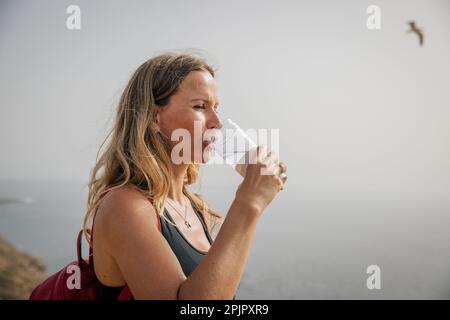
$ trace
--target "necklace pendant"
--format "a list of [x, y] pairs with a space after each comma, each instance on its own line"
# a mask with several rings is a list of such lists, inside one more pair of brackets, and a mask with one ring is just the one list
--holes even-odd
[[189, 228], [191, 228], [191, 224], [187, 221], [185, 221], [185, 225]]

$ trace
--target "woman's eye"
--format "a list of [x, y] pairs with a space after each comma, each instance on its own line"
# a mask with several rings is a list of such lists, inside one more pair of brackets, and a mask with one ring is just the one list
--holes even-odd
[[[206, 110], [207, 106], [205, 105], [197, 105], [193, 107], [196, 109], [202, 109]], [[213, 108], [216, 113], [218, 113], [218, 109], [219, 108], [215, 107]]]

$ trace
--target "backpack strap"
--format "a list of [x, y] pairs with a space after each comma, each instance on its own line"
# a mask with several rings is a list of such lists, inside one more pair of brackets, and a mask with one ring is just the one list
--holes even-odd
[[77, 256], [78, 266], [82, 267], [81, 266], [87, 262], [82, 258], [82, 243], [83, 229], [79, 231], [77, 239]]
[[[96, 216], [99, 205], [96, 208], [93, 216], [92, 225], [90, 232], [91, 244], [93, 243], [93, 239], [95, 218]], [[89, 265], [93, 265], [93, 249], [92, 245], [89, 245]], [[105, 194], [111, 190], [109, 190], [100, 195], [99, 202]]]

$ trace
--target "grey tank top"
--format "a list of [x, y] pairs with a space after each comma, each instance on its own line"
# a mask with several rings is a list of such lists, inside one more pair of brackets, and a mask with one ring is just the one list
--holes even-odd
[[[199, 250], [191, 244], [177, 227], [172, 225], [166, 221], [163, 217], [159, 217], [160, 221], [161, 229], [162, 234], [175, 254], [181, 266], [186, 277], [188, 277], [195, 269], [207, 253]], [[116, 300], [123, 287], [112, 287], [106, 286], [100, 283], [99, 292], [101, 299], [110, 300]], [[202, 225], [207, 238], [211, 245], [213, 241], [209, 232], [203, 216], [197, 207], [191, 201], [194, 211], [197, 215]], [[174, 221], [167, 210], [164, 208], [164, 214], [170, 221], [174, 223]], [[236, 296], [232, 297], [234, 301]]]
[[[160, 216], [161, 228], [161, 232], [168, 242], [173, 251], [177, 257], [187, 278], [191, 274], [207, 253], [199, 250], [191, 244], [177, 227], [170, 224]], [[194, 211], [200, 220], [209, 243], [212, 244], [213, 242], [206, 225], [203, 216], [193, 204]], [[174, 221], [166, 209], [164, 209], [164, 214], [170, 221], [174, 223]]]

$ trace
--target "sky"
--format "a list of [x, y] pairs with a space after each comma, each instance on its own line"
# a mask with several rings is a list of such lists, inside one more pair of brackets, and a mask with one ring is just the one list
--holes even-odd
[[[445, 0], [421, 1], [231, 1], [47, 1], [1, 0], [0, 8], [0, 179], [16, 180], [87, 181], [99, 148], [111, 125], [118, 99], [133, 71], [148, 58], [168, 50], [194, 49], [202, 53], [216, 69], [221, 115], [232, 119], [243, 128], [280, 129], [280, 157], [288, 166], [289, 179], [283, 192], [268, 211], [265, 224], [295, 221], [316, 227], [314, 247], [307, 248], [312, 255], [324, 243], [330, 251], [335, 239], [332, 235], [334, 229], [339, 243], [357, 245], [356, 239], [344, 238], [351, 229], [380, 242], [378, 227], [388, 233], [383, 242], [373, 247], [380, 252], [390, 246], [390, 255], [399, 257], [409, 248], [408, 241], [399, 245], [399, 239], [409, 238], [415, 246], [450, 243], [450, 237], [435, 231], [450, 224], [447, 213], [450, 206], [450, 58], [450, 2]], [[204, 166], [200, 186], [209, 201], [225, 215], [228, 204], [214, 190], [223, 190], [230, 200], [241, 178], [224, 166]], [[73, 3], [81, 8], [81, 30], [68, 30], [66, 8]], [[377, 5], [381, 10], [381, 30], [369, 30], [366, 26], [368, 5]], [[425, 31], [425, 44], [420, 48], [416, 35], [406, 33], [411, 18]], [[264, 246], [261, 242], [254, 253], [260, 260], [264, 253]], [[277, 243], [284, 236], [278, 232], [272, 239]], [[425, 231], [410, 232], [424, 225], [430, 227]], [[343, 256], [352, 256], [351, 245]], [[295, 234], [295, 222], [288, 227]], [[324, 238], [318, 236], [321, 225]], [[301, 239], [311, 240], [303, 233]]]

